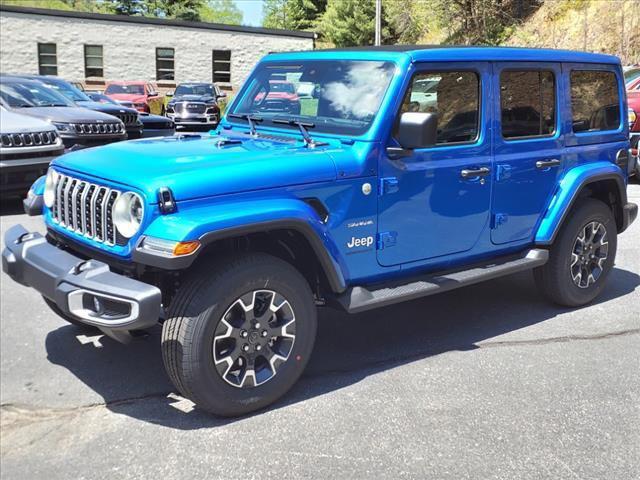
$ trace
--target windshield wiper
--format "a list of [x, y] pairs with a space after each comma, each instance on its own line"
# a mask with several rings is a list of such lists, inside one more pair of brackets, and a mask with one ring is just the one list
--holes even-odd
[[41, 104], [38, 106], [43, 107], [64, 107], [69, 106], [65, 104], [61, 104], [51, 103], [49, 104]]
[[321, 145], [326, 145], [326, 142], [317, 142], [313, 140], [308, 131], [309, 128], [314, 128], [315, 124], [311, 122], [305, 122], [298, 120], [277, 118], [273, 118], [271, 121], [277, 124], [283, 124], [293, 126], [297, 126], [301, 133], [306, 146], [310, 148], [314, 148]]
[[256, 123], [264, 121], [261, 117], [252, 116], [249, 114], [237, 114], [233, 113], [226, 116], [234, 118], [242, 119], [246, 120], [249, 125], [250, 131], [251, 136], [257, 136], [256, 127]]

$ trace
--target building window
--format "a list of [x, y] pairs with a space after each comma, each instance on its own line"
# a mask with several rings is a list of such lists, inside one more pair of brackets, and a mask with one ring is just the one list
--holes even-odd
[[38, 43], [38, 67], [40, 75], [57, 75], [57, 47], [55, 43]]
[[479, 100], [479, 78], [475, 72], [465, 71], [455, 71], [451, 72], [420, 72], [415, 75], [401, 107], [401, 113], [412, 112], [436, 113], [438, 117], [438, 131], [437, 144], [468, 142], [474, 141], [478, 138]]
[[159, 81], [175, 81], [175, 50], [172, 48], [156, 48], [156, 79]]
[[231, 82], [231, 50], [213, 50], [212, 55], [212, 68], [213, 72], [212, 77], [213, 82], [227, 83]]
[[556, 123], [555, 90], [555, 83], [554, 74], [550, 71], [525, 70], [519, 71], [508, 70], [502, 72], [500, 77], [502, 138], [536, 137], [553, 135]]
[[104, 78], [103, 59], [103, 46], [99, 45], [84, 45], [85, 69], [85, 78], [94, 77]]
[[597, 71], [571, 71], [571, 96], [573, 131], [578, 132], [609, 130], [615, 130], [620, 127], [621, 119], [619, 99], [618, 84], [615, 73], [606, 71]]

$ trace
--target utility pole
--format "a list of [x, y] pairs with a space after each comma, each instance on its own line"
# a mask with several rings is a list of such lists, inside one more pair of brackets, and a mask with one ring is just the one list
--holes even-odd
[[375, 0], [376, 4], [375, 3], [376, 10], [375, 8], [376, 13], [375, 22], [375, 45], [380, 47], [381, 43], [381, 18], [382, 0]]

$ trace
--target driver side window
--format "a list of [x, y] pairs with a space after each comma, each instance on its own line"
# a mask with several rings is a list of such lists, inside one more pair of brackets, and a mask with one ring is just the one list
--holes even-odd
[[420, 72], [414, 76], [402, 104], [400, 113], [413, 112], [436, 113], [438, 117], [438, 129], [437, 144], [448, 144], [474, 141], [478, 137], [479, 103], [479, 78], [475, 72], [465, 71], [452, 71], [450, 72]]

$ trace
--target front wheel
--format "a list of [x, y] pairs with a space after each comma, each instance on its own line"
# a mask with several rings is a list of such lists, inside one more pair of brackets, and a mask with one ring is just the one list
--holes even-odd
[[289, 264], [277, 258], [263, 254], [252, 254], [227, 261], [212, 269], [199, 269], [180, 289], [169, 310], [169, 317], [163, 325], [162, 340], [163, 360], [169, 376], [178, 390], [202, 409], [221, 416], [237, 416], [265, 407], [279, 398], [288, 391], [301, 375], [312, 352], [316, 331], [316, 310], [312, 293], [304, 277]]
[[562, 228], [550, 251], [549, 261], [543, 266], [536, 269], [534, 275], [538, 287], [546, 297], [558, 304], [571, 307], [581, 306], [590, 302], [600, 294], [613, 267], [617, 248], [617, 227], [611, 209], [601, 201], [587, 197], [572, 211], [568, 221]]

